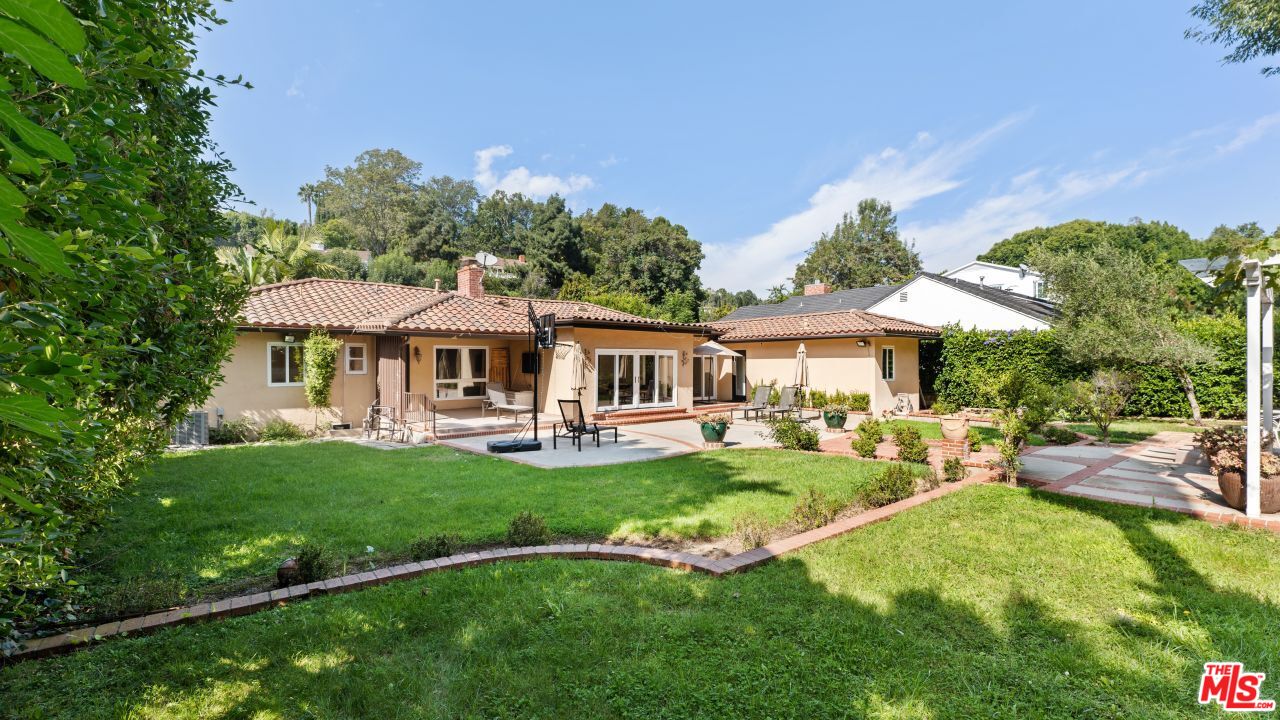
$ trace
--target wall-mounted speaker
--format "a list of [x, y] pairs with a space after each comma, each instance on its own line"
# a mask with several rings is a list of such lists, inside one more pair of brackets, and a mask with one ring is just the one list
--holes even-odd
[[523, 352], [521, 355], [521, 372], [525, 374], [538, 374], [538, 354], [534, 352]]

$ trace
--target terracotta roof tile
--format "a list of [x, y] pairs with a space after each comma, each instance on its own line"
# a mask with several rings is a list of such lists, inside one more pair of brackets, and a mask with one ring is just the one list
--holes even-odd
[[525, 333], [528, 328], [526, 303], [532, 301], [537, 314], [555, 314], [558, 323], [589, 322], [617, 323], [658, 328], [686, 328], [693, 333], [711, 331], [710, 325], [672, 323], [645, 318], [586, 302], [495, 296], [473, 298], [455, 293], [417, 287], [356, 281], [313, 278], [256, 287], [251, 290], [242, 315], [244, 326], [352, 329], [374, 332], [397, 330], [426, 332], [512, 335]]
[[723, 334], [718, 338], [720, 342], [850, 336], [886, 336], [901, 335], [921, 337], [937, 337], [941, 332], [936, 328], [861, 310], [842, 310], [831, 312], [797, 314], [740, 320], [722, 320], [711, 324]]

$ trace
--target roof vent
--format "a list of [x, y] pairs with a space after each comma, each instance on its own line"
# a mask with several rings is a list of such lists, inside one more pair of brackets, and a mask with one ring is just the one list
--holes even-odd
[[908, 292], [900, 292], [899, 295], [899, 302], [908, 302]]

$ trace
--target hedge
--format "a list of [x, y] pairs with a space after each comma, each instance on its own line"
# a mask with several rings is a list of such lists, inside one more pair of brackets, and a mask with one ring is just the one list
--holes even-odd
[[[942, 336], [941, 365], [935, 387], [939, 399], [961, 406], [982, 407], [991, 405], [993, 400], [986, 391], [987, 379], [1011, 368], [1019, 368], [1053, 387], [1086, 376], [1093, 368], [1067, 362], [1052, 330], [984, 331], [947, 327]], [[1218, 362], [1194, 368], [1191, 373], [1202, 412], [1207, 417], [1238, 418], [1244, 415], [1246, 343], [1244, 322], [1237, 318], [1204, 317], [1180, 321], [1180, 329], [1218, 350]], [[1126, 408], [1124, 415], [1146, 417], [1189, 417], [1189, 405], [1178, 379], [1167, 369], [1148, 366], [1129, 367], [1136, 378], [1136, 391]]]

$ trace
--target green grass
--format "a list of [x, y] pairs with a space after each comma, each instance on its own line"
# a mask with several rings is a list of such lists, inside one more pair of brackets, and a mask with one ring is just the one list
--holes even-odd
[[1280, 627], [1280, 537], [1217, 527], [1179, 515], [995, 486], [967, 489], [742, 575], [719, 579], [637, 565], [560, 561], [485, 566], [316, 600], [229, 621], [169, 629], [148, 637], [117, 640], [62, 658], [18, 664], [0, 670], [4, 714], [16, 717], [108, 718], [338, 717], [707, 718], [781, 717], [1006, 718], [1197, 718], [1223, 714], [1195, 703], [1202, 662], [1240, 660], [1252, 671], [1268, 673], [1262, 697], [1280, 696], [1276, 627]]
[[456, 532], [466, 544], [501, 541], [511, 518], [524, 509], [543, 515], [554, 534], [584, 538], [667, 537], [720, 537], [730, 534], [735, 516], [752, 511], [775, 523], [784, 519], [800, 494], [812, 485], [838, 500], [850, 501], [882, 464], [774, 450], [739, 450], [696, 454], [650, 462], [564, 470], [546, 470], [440, 447], [385, 451], [343, 443], [308, 443], [219, 449], [166, 456], [134, 487], [135, 492], [117, 504], [117, 516], [88, 541], [87, 585], [97, 593], [137, 594], [140, 579], [188, 594], [231, 581], [270, 573], [303, 542], [321, 543], [340, 555], [359, 558], [370, 547], [382, 554], [404, 553], [415, 536]]
[[[1125, 443], [1139, 442], [1163, 431], [1172, 431], [1193, 433], [1205, 429], [1179, 421], [1155, 420], [1137, 419], [1139, 420], [1118, 420], [1110, 426], [1112, 442]], [[1096, 437], [1100, 437], [1100, 431], [1097, 426], [1090, 423], [1066, 423], [1064, 427]], [[1205, 420], [1205, 427], [1224, 425], [1238, 425], [1240, 422], [1228, 421], [1215, 421]]]

